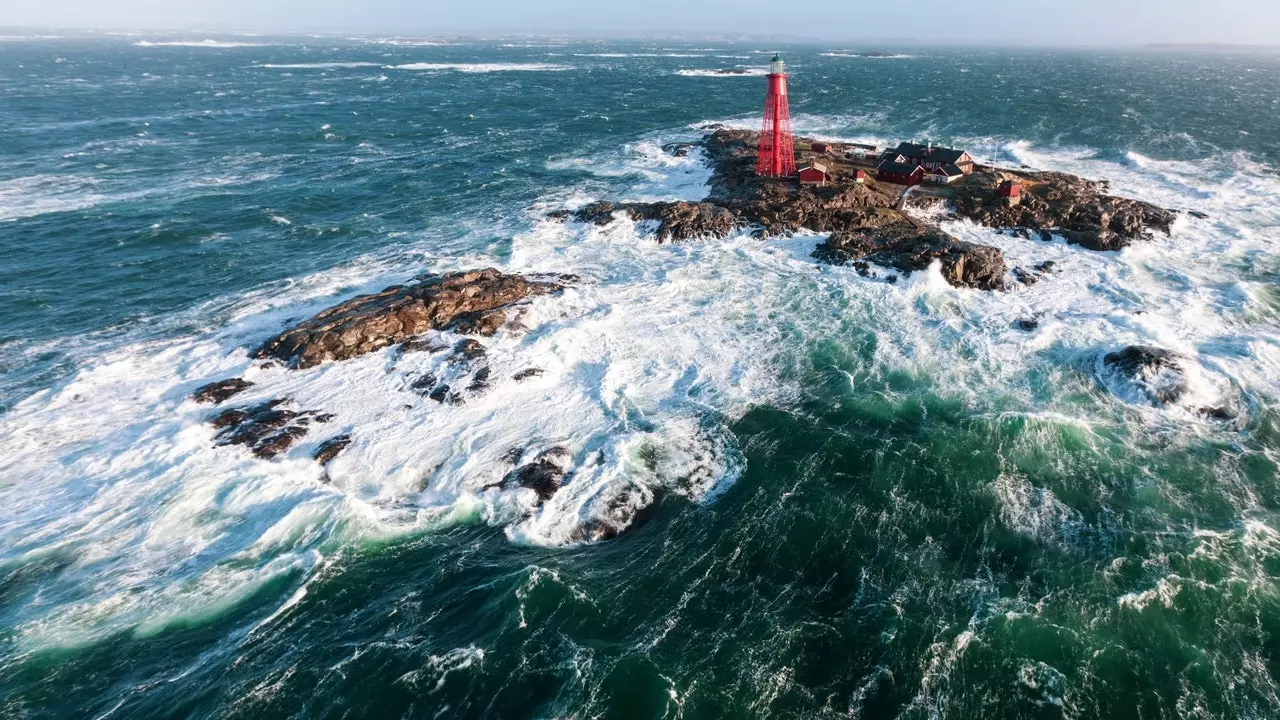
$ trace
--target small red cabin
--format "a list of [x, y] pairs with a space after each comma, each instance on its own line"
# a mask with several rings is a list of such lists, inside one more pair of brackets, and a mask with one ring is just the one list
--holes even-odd
[[1022, 185], [1011, 180], [1005, 180], [999, 187], [999, 193], [1002, 197], [1009, 198], [1020, 198], [1022, 191]]
[[828, 169], [825, 165], [815, 162], [799, 170], [799, 180], [801, 184], [808, 184], [825, 185], [828, 178]]
[[859, 169], [854, 172], [854, 181], [860, 184], [865, 183], [866, 177], [867, 179], [867, 174], [865, 170]]
[[925, 174], [924, 167], [917, 165], [912, 165], [891, 161], [887, 161], [880, 164], [877, 169], [877, 180], [895, 184], [911, 186], [919, 185], [923, 182]]
[[825, 153], [829, 152], [831, 146], [827, 143], [821, 142], [815, 142], [811, 144], [811, 151], [818, 153]]

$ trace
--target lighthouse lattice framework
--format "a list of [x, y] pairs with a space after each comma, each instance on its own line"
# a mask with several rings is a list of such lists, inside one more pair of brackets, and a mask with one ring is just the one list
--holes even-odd
[[795, 160], [787, 91], [787, 77], [784, 64], [779, 56], [775, 55], [772, 60], [768, 77], [768, 91], [758, 153], [757, 174], [761, 176], [778, 177], [795, 175]]

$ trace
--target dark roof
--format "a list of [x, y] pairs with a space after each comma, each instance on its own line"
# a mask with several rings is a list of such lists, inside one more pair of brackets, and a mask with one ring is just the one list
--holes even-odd
[[964, 175], [963, 170], [953, 163], [949, 163], [941, 167], [931, 170], [930, 173], [943, 173], [949, 177], [955, 177]]
[[903, 142], [893, 152], [910, 158], [927, 159], [931, 161], [949, 163], [957, 163], [966, 151], [936, 146], [930, 147], [925, 145]]
[[877, 167], [877, 171], [881, 171], [894, 174], [907, 175], [911, 175], [923, 169], [919, 166], [902, 163], [890, 162], [887, 161], [882, 163]]

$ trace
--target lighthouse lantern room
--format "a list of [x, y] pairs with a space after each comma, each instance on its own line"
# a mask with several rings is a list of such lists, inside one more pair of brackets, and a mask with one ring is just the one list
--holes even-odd
[[763, 124], [758, 150], [757, 175], [769, 177], [787, 177], [795, 175], [796, 170], [787, 91], [787, 77], [782, 59], [776, 54], [772, 60], [768, 77], [768, 87]]

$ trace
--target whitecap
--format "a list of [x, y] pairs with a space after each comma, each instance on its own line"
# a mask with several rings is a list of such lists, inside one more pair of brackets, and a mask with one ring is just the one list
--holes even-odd
[[735, 77], [762, 77], [768, 74], [768, 68], [737, 68], [729, 70], [697, 69], [684, 69], [676, 70], [675, 74], [688, 77], [714, 77], [718, 78]]
[[388, 69], [392, 69], [416, 71], [453, 71], [467, 73], [481, 73], [527, 71], [542, 71], [546, 72], [565, 71], [575, 69], [569, 66], [545, 63], [410, 63], [398, 65], [388, 66]]

